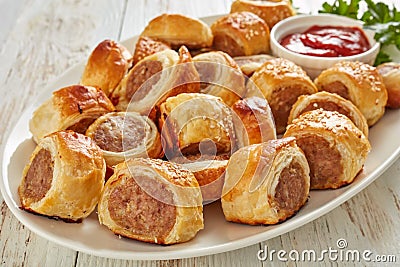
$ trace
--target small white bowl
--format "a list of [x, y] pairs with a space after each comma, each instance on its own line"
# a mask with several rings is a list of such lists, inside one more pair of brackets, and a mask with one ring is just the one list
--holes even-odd
[[310, 56], [296, 53], [289, 50], [282, 46], [279, 42], [282, 38], [290, 34], [303, 32], [313, 25], [318, 25], [323, 26], [327, 25], [334, 26], [358, 26], [362, 28], [363, 23], [360, 21], [342, 16], [330, 14], [320, 14], [316, 15], [299, 15], [287, 18], [279, 22], [272, 28], [270, 36], [271, 40], [271, 46], [272, 54], [277, 57], [281, 57], [290, 60], [303, 68], [312, 79], [316, 78], [322, 71], [330, 67], [340, 61], [359, 61], [373, 65], [381, 45], [374, 40], [374, 32], [370, 30], [363, 30], [370, 43], [371, 47], [368, 51], [356, 55], [341, 57], [324, 57]]

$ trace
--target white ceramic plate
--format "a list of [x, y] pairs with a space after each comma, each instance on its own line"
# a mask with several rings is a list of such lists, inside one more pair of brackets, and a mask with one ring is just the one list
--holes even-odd
[[[99, 256], [112, 258], [144, 260], [170, 259], [192, 257], [219, 253], [251, 245], [277, 236], [295, 229], [327, 213], [359, 192], [380, 176], [396, 159], [400, 153], [400, 139], [398, 135], [400, 131], [400, 110], [388, 110], [384, 117], [370, 130], [370, 139], [373, 149], [369, 155], [363, 171], [351, 185], [335, 190], [312, 191], [308, 202], [295, 216], [283, 223], [273, 226], [250, 226], [226, 222], [219, 203], [214, 203], [205, 207], [204, 211], [205, 221], [205, 228], [191, 241], [186, 243], [168, 246], [153, 245], [118, 237], [105, 227], [100, 225], [95, 212], [80, 224], [70, 224], [31, 214], [19, 209], [20, 204], [17, 189], [21, 179], [22, 170], [28, 161], [29, 157], [35, 146], [28, 129], [28, 122], [37, 106], [50, 96], [52, 91], [71, 84], [77, 83], [84, 68], [84, 62], [66, 72], [47, 88], [34, 104], [25, 111], [2, 147], [2, 177], [0, 181], [1, 192], [9, 208], [18, 219], [22, 223], [35, 233], [49, 240], [72, 249]], [[133, 47], [135, 37], [123, 43], [129, 47]], [[208, 22], [213, 21], [217, 17], [211, 17], [204, 19]]]

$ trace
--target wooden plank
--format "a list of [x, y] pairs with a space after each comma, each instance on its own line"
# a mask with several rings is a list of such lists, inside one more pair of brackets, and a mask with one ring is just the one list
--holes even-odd
[[259, 244], [255, 244], [255, 245], [240, 249], [224, 253], [200, 257], [182, 259], [154, 261], [133, 261], [125, 260], [107, 259], [81, 253], [80, 252], [77, 261], [77, 267], [94, 266], [100, 267], [113, 266], [135, 267], [139, 266], [143, 267], [162, 266], [183, 266], [181, 267], [201, 266], [261, 266], [261, 262], [257, 258], [257, 251], [260, 249]]
[[[7, 135], [24, 109], [45, 86], [68, 68], [81, 61], [85, 61], [91, 50], [98, 42], [105, 38], [112, 38], [117, 39], [120, 31], [121, 18], [125, 7], [125, 1], [91, 0], [78, 1], [62, 0], [45, 2], [38, 0], [24, 1], [20, 8], [16, 8], [14, 14], [16, 18], [9, 27], [9, 32], [0, 52], [2, 61], [0, 75], [0, 93], [8, 99], [2, 102], [0, 109], [0, 143], [4, 142]], [[17, 219], [13, 216], [0, 196], [1, 206], [1, 224], [0, 233], [1, 265], [12, 266], [73, 266], [77, 255], [75, 251], [59, 246], [40, 237], [30, 231], [20, 224]]]

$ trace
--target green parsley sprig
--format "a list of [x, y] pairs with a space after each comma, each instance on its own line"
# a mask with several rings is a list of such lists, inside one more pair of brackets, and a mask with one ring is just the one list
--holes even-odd
[[[326, 2], [322, 6], [322, 10], [318, 11], [321, 13], [328, 13], [340, 15], [363, 21], [365, 28], [373, 30], [375, 33], [374, 39], [381, 44], [381, 48], [375, 61], [374, 65], [378, 65], [382, 63], [391, 61], [390, 56], [384, 52], [384, 48], [389, 45], [395, 45], [399, 51], [400, 49], [400, 11], [397, 10], [395, 6], [390, 8], [387, 4], [381, 2], [375, 3], [371, 0], [350, 0], [350, 3], [346, 0], [335, 0], [332, 5]], [[365, 2], [368, 8], [363, 14], [359, 14], [360, 2]]]

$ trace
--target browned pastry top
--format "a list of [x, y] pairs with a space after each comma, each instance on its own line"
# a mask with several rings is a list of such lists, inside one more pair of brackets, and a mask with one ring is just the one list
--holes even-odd
[[[214, 29], [218, 23], [223, 23], [240, 32], [245, 34], [245, 39], [250, 40], [253, 36], [262, 35], [266, 35], [268, 30], [269, 35], [269, 29], [267, 25], [262, 19], [253, 13], [244, 11], [230, 14], [221, 18], [215, 23], [211, 27], [214, 31]], [[265, 24], [264, 28], [259, 27], [260, 24]]]
[[134, 65], [135, 65], [141, 60], [147, 56], [154, 54], [154, 53], [169, 49], [171, 49], [171, 48], [167, 43], [157, 40], [153, 39], [149, 37], [141, 36], [138, 40], [135, 47], [134, 58], [133, 57]]
[[82, 134], [77, 133], [72, 131], [60, 131], [49, 135], [56, 135], [59, 141], [58, 145], [60, 150], [67, 150], [71, 153], [64, 153], [63, 157], [69, 158], [69, 162], [75, 162], [77, 166], [86, 161], [91, 162], [93, 161], [94, 165], [101, 169], [103, 165], [103, 158], [102, 152], [95, 143], [92, 139]]
[[275, 79], [281, 80], [285, 79], [289, 77], [295, 78], [300, 77], [298, 78], [308, 77], [305, 71], [299, 66], [291, 61], [281, 58], [276, 58], [266, 61], [264, 64], [259, 70], [263, 72], [265, 74], [267, 74], [271, 76]]
[[112, 40], [106, 39], [98, 44], [91, 54], [89, 58], [81, 79], [81, 85], [97, 86], [105, 92], [107, 96], [112, 92], [131, 66], [132, 62], [132, 55], [124, 46]]
[[60, 105], [61, 117], [67, 117], [78, 112], [81, 113], [85, 110], [90, 109], [94, 107], [101, 107], [108, 111], [112, 111], [115, 109], [113, 105], [103, 91], [97, 88], [89, 86], [76, 85], [72, 85], [53, 92], [54, 97], [58, 98], [59, 100], [57, 103]]
[[346, 116], [339, 113], [335, 111], [326, 111], [322, 109], [318, 109], [316, 110], [310, 111], [302, 114], [299, 118], [294, 119], [291, 125], [288, 126], [288, 130], [292, 127], [296, 127], [300, 129], [304, 129], [310, 127], [322, 129], [330, 131], [334, 133], [338, 133], [340, 131], [348, 131], [354, 133], [352, 134], [361, 138], [362, 133]]
[[295, 15], [295, 12], [290, 3], [289, 0], [267, 0], [259, 1], [237, 0], [232, 3], [231, 8], [231, 13], [235, 12], [248, 11], [253, 13], [261, 17], [268, 25], [271, 29], [277, 22], [291, 16]]
[[349, 75], [361, 86], [365, 85], [371, 88], [372, 91], [380, 91], [385, 90], [384, 84], [382, 78], [379, 74], [378, 70], [374, 67], [364, 63], [356, 61], [343, 61], [336, 64], [332, 67], [333, 71], [337, 71], [339, 72], [346, 73]]
[[141, 163], [150, 167], [156, 171], [169, 181], [175, 185], [186, 187], [194, 187], [199, 186], [193, 183], [193, 181], [197, 181], [190, 176], [194, 175], [189, 171], [181, 166], [181, 165], [170, 162], [157, 159], [135, 158], [137, 159], [130, 159], [126, 162], [128, 167], [130, 161], [136, 161]]

